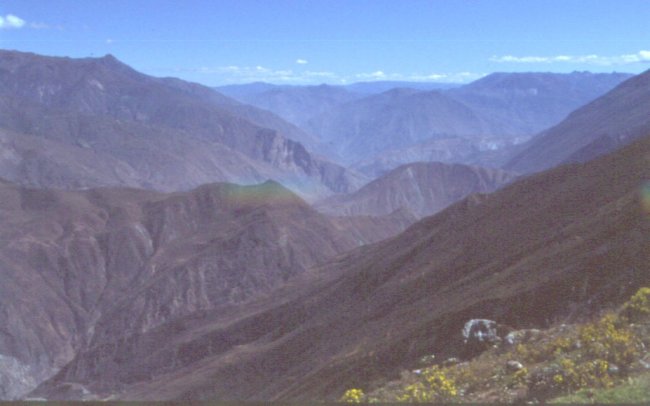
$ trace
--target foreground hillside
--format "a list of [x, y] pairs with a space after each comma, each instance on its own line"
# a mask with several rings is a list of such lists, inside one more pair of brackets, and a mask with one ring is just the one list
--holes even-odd
[[[487, 327], [483, 336], [469, 335], [472, 344], [480, 344], [477, 355], [463, 362], [457, 358], [437, 359], [434, 354], [426, 355], [409, 371], [403, 371], [400, 379], [370, 390], [368, 394], [359, 388], [348, 389], [340, 399], [347, 402], [412, 402], [509, 403], [513, 402], [584, 403], [648, 403], [650, 399], [650, 349], [650, 287], [643, 287], [618, 309], [610, 309], [586, 322], [568, 325], [560, 324], [547, 329], [521, 329], [498, 336], [499, 326]], [[486, 321], [477, 321], [486, 326]]]
[[[274, 293], [227, 311], [200, 311], [139, 332], [129, 331], [123, 317], [104, 317], [96, 323], [93, 337], [75, 354], [74, 359], [55, 376], [33, 392], [33, 396], [72, 398], [112, 396], [123, 399], [188, 399], [307, 400], [339, 398], [345, 389], [396, 378], [399, 370], [410, 367], [422, 356], [433, 353], [442, 358], [465, 355], [461, 332], [469, 319], [486, 318], [515, 329], [548, 326], [559, 320], [569, 322], [591, 316], [606, 307], [624, 303], [639, 287], [650, 285], [650, 216], [642, 202], [644, 185], [650, 178], [650, 137], [646, 136], [631, 146], [591, 162], [560, 167], [513, 183], [490, 195], [474, 195], [414, 225], [396, 237], [357, 250], [297, 277]], [[121, 301], [120, 314], [133, 311], [129, 319], [140, 317], [142, 307]], [[75, 384], [89, 392], [85, 395], [71, 390]]]
[[[97, 335], [109, 334], [114, 341], [140, 335], [172, 319], [180, 319], [198, 312], [240, 304], [265, 295], [311, 267], [362, 244], [395, 234], [413, 220], [398, 216], [382, 219], [358, 218], [343, 222], [317, 213], [298, 197], [277, 183], [269, 182], [255, 186], [238, 186], [230, 184], [209, 184], [185, 193], [168, 194], [134, 189], [111, 188], [74, 192], [26, 188], [0, 181], [0, 332], [0, 398], [11, 398], [24, 394], [67, 363]], [[120, 329], [100, 332], [99, 321], [120, 324]]]

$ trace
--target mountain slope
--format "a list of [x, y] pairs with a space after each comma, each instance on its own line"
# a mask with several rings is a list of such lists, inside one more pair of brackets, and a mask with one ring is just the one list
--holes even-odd
[[[578, 72], [570, 74], [533, 73], [496, 73], [463, 86], [446, 90], [432, 91], [419, 91], [412, 89], [396, 89], [347, 103], [313, 118], [303, 126], [307, 131], [320, 136], [325, 143], [329, 143], [341, 157], [347, 161], [369, 160], [379, 154], [397, 154], [404, 149], [425, 141], [455, 138], [463, 139], [476, 149], [498, 149], [511, 144], [520, 142], [565, 118], [570, 112], [610, 90], [631, 75], [625, 74], [595, 74]], [[461, 159], [466, 148], [462, 147], [461, 152], [451, 149], [448, 154]], [[468, 164], [468, 160], [455, 161]]]
[[[159, 79], [140, 74], [112, 57], [79, 59], [58, 58], [8, 51], [0, 51], [0, 118], [3, 128], [13, 134], [37, 136], [72, 147], [82, 147], [121, 162], [135, 177], [128, 184], [163, 190], [187, 189], [209, 181], [223, 180], [252, 183], [272, 178], [302, 190], [318, 194], [351, 190], [363, 184], [363, 179], [336, 165], [312, 156], [300, 143], [286, 138], [276, 130], [257, 126], [248, 119], [300, 134], [304, 133], [267, 112], [244, 106], [205, 87], [171, 79]], [[105, 171], [103, 184], [124, 185], [116, 174]], [[69, 187], [63, 183], [48, 186]], [[67, 152], [70, 157], [74, 156], [73, 148]], [[22, 178], [11, 178], [22, 183]]]
[[572, 113], [563, 121], [555, 126], [539, 134], [522, 146], [522, 150], [511, 159], [504, 167], [509, 170], [527, 173], [539, 171], [567, 162], [584, 161], [614, 149], [634, 139], [644, 135], [650, 130], [650, 72], [645, 72], [624, 82], [611, 91]]
[[240, 304], [266, 294], [312, 266], [360, 245], [398, 233], [408, 221], [397, 217], [382, 219], [361, 218], [345, 223], [319, 214], [291, 192], [274, 182], [253, 186], [238, 186], [230, 184], [209, 184], [185, 193], [165, 194], [146, 190], [106, 188], [75, 192], [25, 188], [3, 181], [0, 185], [0, 382], [0, 396], [5, 399], [21, 395], [64, 365], [99, 332], [95, 323], [104, 317], [124, 325], [111, 333], [113, 338], [140, 334], [168, 321], [201, 311]]
[[447, 94], [464, 103], [480, 115], [493, 117], [503, 124], [506, 133], [525, 135], [534, 134], [558, 123], [574, 110], [604, 94], [633, 75], [623, 73], [597, 74], [586, 72], [575, 72], [568, 74], [540, 73], [495, 73], [461, 87], [449, 90]]
[[315, 203], [314, 207], [325, 213], [353, 215], [385, 215], [402, 207], [420, 217], [433, 214], [472, 193], [487, 193], [492, 191], [514, 179], [513, 175], [504, 171], [474, 167], [458, 164], [445, 164], [437, 162], [420, 162], [401, 166], [350, 194], [332, 196]]
[[313, 118], [307, 124], [307, 130], [321, 137], [324, 143], [331, 145], [340, 156], [348, 161], [358, 160], [389, 149], [403, 147], [429, 138], [445, 136], [451, 134], [473, 138], [483, 135], [498, 133], [498, 129], [489, 120], [477, 116], [471, 109], [438, 91], [422, 92], [411, 89], [394, 89], [389, 91], [345, 104], [329, 112]]
[[650, 177], [650, 137], [589, 163], [565, 166], [517, 181], [490, 195], [474, 195], [418, 223], [396, 237], [358, 250], [305, 274], [271, 295], [227, 312], [211, 312], [171, 322], [142, 334], [112, 340], [110, 332], [121, 330], [109, 320], [101, 322], [91, 343], [53, 379], [33, 393], [51, 397], [68, 382], [81, 384], [99, 396], [115, 395], [124, 399], [278, 399], [309, 400], [338, 398], [344, 389], [395, 377], [400, 367], [408, 367], [425, 354], [435, 353], [438, 358], [462, 353], [461, 328], [469, 318], [489, 318], [515, 328], [549, 325], [555, 321], [575, 320], [625, 300], [641, 286], [650, 284], [650, 216], [641, 203], [641, 190]]
[[[348, 91], [338, 86], [322, 85], [318, 86], [275, 86], [260, 92], [243, 95], [233, 92], [232, 96], [245, 103], [273, 112], [288, 121], [296, 125], [301, 126], [312, 117], [326, 112], [335, 107], [362, 97], [362, 95]], [[224, 92], [233, 91], [232, 87], [224, 87]], [[219, 91], [223, 88], [215, 88]]]

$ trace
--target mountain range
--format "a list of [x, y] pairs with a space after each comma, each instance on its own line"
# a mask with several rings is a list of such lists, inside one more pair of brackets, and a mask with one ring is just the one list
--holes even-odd
[[407, 82], [380, 82], [384, 87], [375, 86], [372, 92], [363, 92], [364, 86], [273, 86], [261, 84], [231, 86], [220, 88], [242, 101], [274, 112], [319, 138], [323, 145], [314, 147], [322, 153], [358, 168], [378, 168], [365, 172], [374, 177], [409, 161], [407, 150], [416, 150], [424, 143], [432, 145], [441, 140], [455, 139], [463, 143], [456, 149], [453, 145], [445, 150], [447, 163], [490, 164], [495, 168], [505, 163], [507, 153], [495, 158], [493, 151], [524, 141], [539, 132], [558, 123], [574, 110], [607, 92], [632, 75], [622, 73], [596, 74], [585, 72], [574, 72], [569, 74], [541, 73], [494, 73], [464, 86], [425, 86]]
[[112, 57], [75, 59], [0, 50], [0, 399], [93, 400], [147, 400], [326, 401], [339, 399], [345, 388], [382, 387], [432, 353], [437, 361], [469, 358], [461, 331], [469, 319], [490, 319], [506, 330], [545, 328], [585, 320], [623, 303], [641, 286], [650, 286], [650, 71], [633, 77], [623, 74], [496, 73], [464, 86], [398, 83], [363, 83], [346, 86], [279, 86], [262, 83], [218, 88], [223, 92], [179, 79], [145, 76]]
[[[305, 194], [321, 195], [354, 190], [365, 181], [363, 177], [330, 162], [314, 156], [301, 143], [286, 137], [290, 136], [309, 142], [310, 136], [269, 112], [241, 104], [206, 87], [173, 79], [159, 79], [139, 73], [112, 57], [77, 59], [50, 57], [12, 51], [0, 51], [0, 127], [2, 139], [9, 151], [0, 165], [7, 169], [1, 176], [25, 185], [66, 188], [126, 185], [169, 191], [186, 189], [214, 181], [252, 183], [275, 179]], [[87, 176], [72, 180], [68, 174], [87, 167], [90, 160], [96, 163]]]

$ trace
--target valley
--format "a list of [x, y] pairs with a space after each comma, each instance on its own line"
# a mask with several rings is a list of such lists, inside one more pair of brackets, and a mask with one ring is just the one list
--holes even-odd
[[[650, 74], [604, 73], [496, 72], [466, 83], [390, 80], [332, 85], [284, 85], [259, 82], [213, 86], [143, 73], [113, 56], [74, 58], [0, 49], [0, 400], [123, 401], [339, 401], [349, 389], [348, 399], [406, 400], [407, 386], [422, 383], [422, 366], [453, 375], [464, 391], [461, 401], [543, 401], [589, 388], [606, 389], [647, 379], [647, 317], [634, 323], [626, 317], [632, 296], [650, 286]], [[500, 346], [508, 333], [536, 330], [544, 346], [556, 338], [570, 340], [609, 311], [621, 316], [616, 327], [638, 334], [631, 371], [602, 372], [601, 380], [540, 393], [533, 373], [516, 379], [504, 372], [495, 386], [460, 380], [462, 367], [479, 375], [518, 356], [536, 373], [563, 360], [537, 357]], [[500, 326], [499, 345], [471, 347], [462, 330], [473, 319]], [[568, 345], [565, 353], [577, 366], [586, 355]]]

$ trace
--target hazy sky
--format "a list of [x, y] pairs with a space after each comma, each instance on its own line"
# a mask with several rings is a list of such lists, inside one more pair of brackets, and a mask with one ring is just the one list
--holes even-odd
[[403, 0], [175, 0], [0, 0], [0, 48], [71, 57], [101, 56], [110, 53], [138, 70], [158, 76], [175, 76], [211, 85], [257, 81], [300, 84], [339, 83], [374, 80], [468, 81], [494, 71], [544, 71], [567, 72], [578, 70], [601, 72], [619, 71], [637, 73], [650, 68], [650, 0], [474, 0], [470, 1], [444, 0], [415, 1]]

